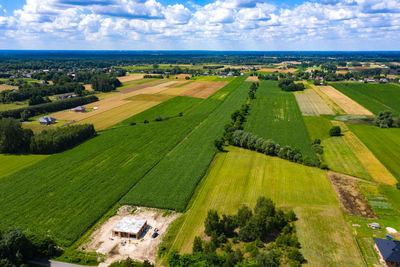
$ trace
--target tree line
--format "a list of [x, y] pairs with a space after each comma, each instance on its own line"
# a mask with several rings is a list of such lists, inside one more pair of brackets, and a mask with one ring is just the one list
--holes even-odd
[[95, 129], [92, 124], [74, 125], [73, 126], [59, 127], [53, 130], [43, 130], [41, 133], [33, 134], [32, 130], [22, 128], [21, 122], [15, 119], [9, 118], [4, 118], [0, 120], [0, 153], [21, 153], [48, 154], [57, 153], [69, 149], [86, 140], [96, 135]]
[[286, 91], [304, 91], [305, 87], [303, 83], [294, 83], [294, 80], [292, 79], [280, 79], [278, 85], [281, 90]]
[[96, 75], [91, 78], [90, 83], [95, 91], [106, 92], [112, 91], [121, 86], [122, 85], [120, 81], [115, 77], [113, 77], [109, 75], [104, 74], [102, 75]]
[[[226, 267], [241, 266], [269, 266], [273, 267], [278, 266], [299, 266], [306, 261], [299, 249], [301, 246], [296, 235], [296, 231], [294, 223], [297, 219], [293, 210], [286, 213], [276, 208], [272, 200], [264, 197], [259, 197], [253, 210], [244, 205], [240, 207], [235, 215], [226, 215], [224, 214], [220, 217], [217, 211], [210, 209], [204, 223], [205, 229], [204, 233], [208, 236], [210, 241], [206, 241], [197, 235], [194, 240], [192, 253], [181, 255], [175, 250], [170, 253], [168, 259], [169, 266], [222, 266]], [[233, 251], [233, 246], [238, 247]]]
[[91, 94], [90, 96], [71, 98], [63, 100], [60, 100], [48, 103], [41, 104], [15, 109], [10, 110], [0, 111], [0, 118], [5, 118], [9, 117], [17, 119], [26, 119], [32, 116], [59, 111], [72, 108], [80, 105], [84, 105], [93, 102], [98, 101], [97, 97]]

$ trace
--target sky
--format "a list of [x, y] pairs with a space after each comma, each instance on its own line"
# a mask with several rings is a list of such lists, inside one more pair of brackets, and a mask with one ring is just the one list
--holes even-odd
[[40, 0], [0, 0], [0, 49], [67, 50], [205, 50], [296, 51], [369, 51], [400, 50], [400, 0], [228, 0]]

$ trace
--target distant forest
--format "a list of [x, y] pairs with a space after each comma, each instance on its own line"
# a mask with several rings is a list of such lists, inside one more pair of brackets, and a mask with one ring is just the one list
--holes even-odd
[[65, 69], [84, 68], [104, 68], [112, 66], [121, 65], [154, 64], [190, 64], [194, 65], [199, 63], [250, 65], [255, 64], [269, 64], [278, 63], [282, 61], [308, 61], [314, 64], [321, 64], [326, 62], [354, 61], [400, 62], [400, 52], [311, 52], [278, 52], [244, 51], [240, 52], [232, 51], [30, 51], [2, 50], [0, 53], [0, 72], [21, 69], [31, 69], [35, 70], [42, 69], [67, 68]]

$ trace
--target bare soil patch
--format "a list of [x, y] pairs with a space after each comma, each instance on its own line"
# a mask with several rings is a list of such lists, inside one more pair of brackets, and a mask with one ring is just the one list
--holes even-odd
[[250, 76], [244, 81], [253, 82], [258, 82], [259, 80], [257, 76]]
[[318, 86], [319, 89], [333, 101], [348, 114], [355, 115], [365, 115], [372, 116], [373, 114], [368, 110], [353, 100], [342, 93], [331, 86]]
[[[113, 262], [120, 260], [123, 260], [129, 257], [135, 260], [142, 261], [147, 260], [153, 263], [155, 263], [158, 247], [164, 235], [166, 234], [169, 224], [177, 218], [181, 214], [173, 212], [169, 215], [163, 216], [164, 211], [150, 208], [139, 208], [134, 212], [132, 213], [133, 208], [129, 206], [122, 206], [119, 210], [117, 215], [112, 217], [95, 231], [91, 236], [91, 240], [83, 246], [87, 251], [95, 251], [106, 255], [106, 261], [98, 266], [107, 266]], [[146, 219], [148, 226], [146, 230], [139, 239], [131, 238], [126, 238], [112, 237], [112, 230], [123, 217], [139, 219]], [[155, 228], [157, 228], [159, 235], [155, 238], [151, 238]], [[125, 241], [125, 245], [120, 244]]]
[[206, 98], [210, 96], [223, 87], [228, 84], [228, 82], [220, 81], [198, 81], [191, 83], [181, 87], [184, 91], [179, 95], [194, 97], [202, 98]]
[[335, 192], [337, 195], [340, 203], [345, 212], [352, 216], [357, 216], [367, 218], [377, 218], [372, 208], [369, 204], [367, 200], [362, 194], [357, 184], [358, 181], [366, 181], [357, 178], [346, 175], [333, 172], [329, 171], [328, 175]]
[[143, 78], [145, 74], [137, 73], [133, 73], [135, 74], [129, 74], [125, 76], [121, 77], [118, 77], [118, 80], [122, 83], [134, 80], [143, 79]]

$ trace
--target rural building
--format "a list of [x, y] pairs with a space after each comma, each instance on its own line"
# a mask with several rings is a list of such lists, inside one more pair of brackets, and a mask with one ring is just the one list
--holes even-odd
[[86, 108], [82, 106], [78, 106], [69, 110], [72, 110], [70, 111], [77, 112], [85, 112], [86, 110]]
[[42, 125], [48, 125], [52, 124], [56, 122], [56, 119], [51, 117], [45, 116], [40, 118], [39, 119], [39, 123]]
[[64, 93], [66, 94], [61, 94], [57, 96], [59, 99], [63, 99], [72, 98], [73, 97], [73, 93]]
[[120, 221], [119, 221], [117, 225], [113, 228], [112, 233], [113, 236], [123, 237], [130, 238], [139, 238], [140, 236], [146, 228], [147, 224], [147, 220], [143, 219], [136, 219], [125, 217]]
[[400, 267], [400, 241], [391, 240], [387, 239], [374, 238], [375, 244], [375, 249], [376, 249], [381, 260], [381, 261], [385, 262], [386, 265], [392, 267]]

